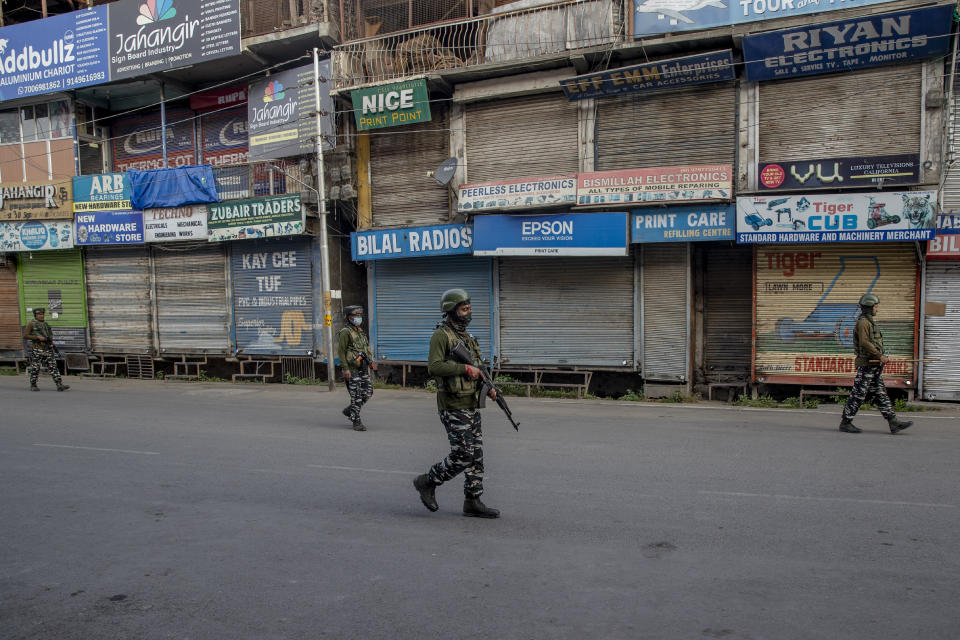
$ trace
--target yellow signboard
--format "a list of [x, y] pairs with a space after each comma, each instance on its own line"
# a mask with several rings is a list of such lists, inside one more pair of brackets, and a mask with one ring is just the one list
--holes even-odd
[[0, 183], [0, 220], [11, 221], [25, 221], [39, 219], [73, 219], [72, 204], [73, 197], [72, 180], [65, 181]]

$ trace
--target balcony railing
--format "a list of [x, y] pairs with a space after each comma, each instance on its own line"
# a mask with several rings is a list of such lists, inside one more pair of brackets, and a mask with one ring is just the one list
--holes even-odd
[[616, 44], [624, 40], [623, 0], [571, 0], [523, 9], [508, 10], [510, 5], [496, 9], [488, 15], [356, 40], [335, 47], [333, 54], [333, 84], [335, 90], [399, 80], [429, 72], [470, 67], [476, 65], [506, 63], [560, 55], [567, 51]]
[[310, 24], [328, 22], [339, 24], [340, 18], [340, 0], [241, 0], [241, 14], [242, 34], [244, 38], [272, 33]]
[[[305, 191], [310, 192], [301, 183], [313, 184], [313, 177], [309, 173], [309, 165], [305, 172], [300, 161], [288, 161], [278, 160], [271, 163], [259, 163], [229, 166], [220, 166], [213, 169], [215, 183], [221, 200], [241, 199], [269, 195], [278, 195], [298, 193]], [[275, 170], [270, 164], [278, 166], [282, 171]]]

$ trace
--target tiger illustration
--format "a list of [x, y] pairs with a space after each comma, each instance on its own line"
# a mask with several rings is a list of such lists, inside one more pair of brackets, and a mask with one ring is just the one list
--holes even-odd
[[905, 193], [902, 194], [903, 204], [903, 216], [909, 220], [912, 228], [917, 229], [929, 227], [929, 222], [933, 217], [933, 209], [930, 199], [930, 194], [922, 196]]

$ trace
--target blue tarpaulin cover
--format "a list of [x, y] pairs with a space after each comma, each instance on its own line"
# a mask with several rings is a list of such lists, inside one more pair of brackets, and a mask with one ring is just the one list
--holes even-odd
[[207, 165], [148, 170], [135, 170], [131, 169], [126, 172], [131, 188], [131, 204], [133, 209], [138, 210], [153, 208], [166, 208], [220, 201], [216, 190], [212, 167]]

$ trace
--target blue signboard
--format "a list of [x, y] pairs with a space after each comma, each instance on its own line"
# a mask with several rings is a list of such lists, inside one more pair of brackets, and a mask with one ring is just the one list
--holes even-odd
[[108, 10], [106, 4], [96, 7], [6, 27], [0, 29], [0, 101], [68, 90], [108, 82]]
[[473, 240], [473, 230], [471, 226], [462, 224], [432, 226], [357, 232], [351, 232], [351, 246], [352, 260], [357, 261], [462, 254], [472, 254]]
[[635, 11], [634, 20], [634, 37], [639, 38], [647, 35], [704, 29], [713, 27], [746, 23], [878, 4], [892, 0], [781, 0], [729, 0], [725, 3], [720, 0], [634, 0]]
[[583, 75], [560, 81], [568, 100], [576, 100], [675, 87], [732, 80], [734, 79], [734, 63], [731, 49], [615, 69], [592, 74]]
[[714, 241], [716, 240], [735, 240], [735, 206], [731, 204], [710, 205], [706, 204], [699, 206], [682, 206], [659, 209], [638, 209], [633, 212], [631, 230], [631, 242], [636, 243]]
[[141, 211], [99, 211], [76, 213], [76, 245], [137, 244], [144, 244], [144, 236], [143, 215]]
[[526, 216], [503, 215], [478, 216], [474, 222], [474, 255], [531, 256], [620, 256], [627, 255], [627, 213], [579, 213], [567, 214]]
[[130, 183], [125, 173], [77, 176], [73, 178], [74, 212], [81, 212], [101, 210], [131, 209], [130, 199], [131, 195]]
[[937, 219], [937, 224], [936, 235], [960, 235], [960, 214], [940, 214]]
[[929, 8], [856, 18], [746, 36], [743, 40], [744, 61], [747, 81], [757, 81], [844, 71], [891, 64], [900, 64], [910, 61], [945, 55], [950, 49], [950, 34], [954, 5], [943, 5]]

